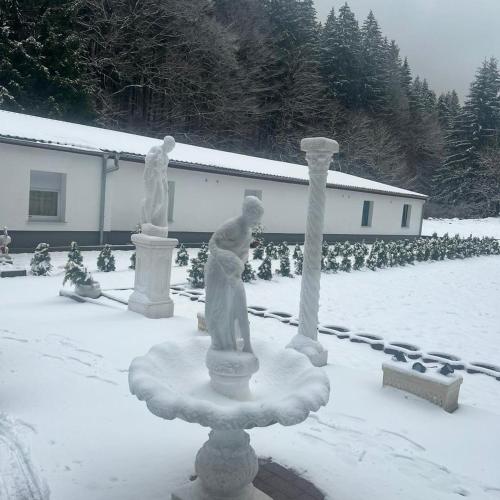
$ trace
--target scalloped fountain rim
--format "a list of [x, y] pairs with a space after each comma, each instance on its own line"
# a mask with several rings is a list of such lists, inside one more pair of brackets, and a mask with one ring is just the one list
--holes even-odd
[[[134, 359], [130, 365], [129, 374], [130, 391], [146, 403], [149, 410], [157, 416], [169, 420], [177, 418], [211, 428], [224, 430], [263, 427], [278, 423], [285, 426], [294, 425], [304, 421], [310, 413], [318, 410], [328, 402], [330, 389], [328, 377], [320, 368], [313, 367], [305, 356], [292, 349], [271, 350], [264, 342], [255, 342], [260, 360], [261, 368], [267, 366], [275, 376], [276, 369], [280, 367], [286, 371], [280, 386], [277, 377], [273, 377], [274, 390], [268, 395], [263, 394], [250, 401], [236, 401], [216, 393], [209, 386], [209, 378], [204, 359], [210, 340], [202, 337], [194, 337], [182, 343], [167, 342], [153, 346], [146, 355]], [[189, 394], [177, 392], [173, 386], [176, 377], [184, 383], [194, 383], [191, 393], [195, 391], [203, 391], [210, 399], [198, 397]], [[182, 366], [187, 371], [200, 363], [199, 369], [207, 373], [203, 383], [194, 376], [187, 378], [176, 374], [175, 367]], [[261, 380], [258, 385], [262, 387], [266, 380]]]

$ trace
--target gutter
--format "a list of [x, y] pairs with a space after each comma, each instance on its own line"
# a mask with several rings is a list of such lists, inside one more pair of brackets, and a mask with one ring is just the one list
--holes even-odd
[[108, 167], [109, 154], [102, 154], [101, 180], [100, 199], [99, 224], [99, 245], [104, 245], [104, 225], [106, 202], [106, 193], [107, 175], [112, 172], [119, 170], [119, 155], [117, 154], [114, 155], [114, 163], [112, 167]]
[[[310, 184], [308, 180], [298, 179], [268, 174], [257, 173], [239, 170], [223, 167], [218, 167], [170, 159], [169, 168], [175, 168], [183, 170], [199, 171], [209, 173], [270, 181], [293, 184], [306, 185]], [[38, 142], [31, 140], [0, 136], [0, 143], [47, 149], [94, 156], [111, 155], [120, 155], [120, 159], [137, 163], [144, 163], [145, 157], [146, 156], [128, 153], [118, 153], [110, 151], [105, 153], [101, 150], [91, 150], [65, 146], [59, 144]], [[388, 196], [426, 200], [430, 197], [426, 195], [401, 193], [353, 186], [347, 186], [332, 184], [327, 184], [327, 189], [334, 189], [377, 194]]]

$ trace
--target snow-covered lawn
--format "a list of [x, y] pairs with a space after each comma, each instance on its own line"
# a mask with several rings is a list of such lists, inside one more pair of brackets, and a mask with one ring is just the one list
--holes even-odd
[[432, 235], [434, 232], [441, 236], [447, 233], [451, 236], [458, 234], [463, 237], [467, 237], [472, 234], [474, 236], [481, 237], [485, 236], [500, 239], [500, 217], [491, 217], [480, 219], [459, 219], [455, 218], [451, 219], [423, 219], [422, 235]]
[[[1, 279], [0, 350], [0, 399], [4, 416], [0, 416], [0, 433], [7, 418], [18, 420], [9, 424], [32, 449], [32, 461], [50, 488], [52, 500], [153, 500], [169, 498], [170, 490], [186, 481], [193, 472], [194, 455], [207, 437], [207, 430], [181, 421], [166, 422], [154, 417], [128, 391], [127, 370], [131, 360], [158, 342], [200, 334], [196, 329], [196, 314], [204, 304], [174, 295], [176, 318], [151, 320], [127, 311], [125, 305], [105, 300], [101, 304], [77, 303], [58, 295], [62, 279], [60, 267], [53, 276]], [[329, 405], [297, 427], [285, 428], [274, 426], [249, 432], [258, 455], [269, 456], [305, 475], [334, 500], [452, 499], [463, 495], [475, 499], [500, 499], [500, 382], [488, 376], [464, 374], [459, 410], [451, 415], [425, 401], [381, 385], [381, 362], [388, 358], [368, 347], [322, 334], [321, 341], [331, 352], [327, 371], [333, 389]], [[500, 363], [500, 257], [482, 257], [458, 261], [425, 263], [373, 272], [368, 270], [322, 276], [320, 320], [383, 336], [388, 340], [403, 340], [417, 344], [425, 350], [437, 349], [461, 356], [464, 360]], [[300, 277], [258, 281], [247, 286], [249, 303], [297, 314]], [[296, 330], [275, 320], [250, 317], [253, 338], [281, 350]], [[116, 252], [118, 272], [94, 274], [104, 288], [131, 288], [134, 274], [128, 268], [130, 252]], [[172, 282], [185, 282], [185, 268], [174, 267]], [[97, 252], [84, 252], [85, 263], [94, 270]], [[56, 267], [65, 263], [65, 254], [51, 254]], [[28, 255], [15, 257], [19, 264], [30, 261]]]

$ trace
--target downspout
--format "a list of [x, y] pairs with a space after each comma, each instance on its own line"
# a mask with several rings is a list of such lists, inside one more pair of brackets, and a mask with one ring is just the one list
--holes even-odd
[[424, 217], [424, 208], [427, 201], [428, 200], [424, 200], [424, 201], [421, 207], [421, 218], [420, 222], [419, 235], [417, 236], [421, 236], [422, 234], [423, 223]]
[[114, 163], [112, 167], [108, 167], [109, 154], [103, 154], [102, 158], [101, 179], [100, 207], [99, 218], [99, 245], [104, 245], [104, 225], [106, 202], [106, 193], [107, 175], [112, 172], [119, 170], [119, 155], [115, 153], [114, 159]]

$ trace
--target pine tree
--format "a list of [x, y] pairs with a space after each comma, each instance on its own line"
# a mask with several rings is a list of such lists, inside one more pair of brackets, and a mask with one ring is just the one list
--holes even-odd
[[197, 256], [199, 260], [202, 264], [205, 264], [207, 262], [208, 258], [208, 256], [209, 248], [207, 243], [202, 243], [202, 244], [199, 251]]
[[187, 279], [193, 288], [205, 288], [204, 276], [204, 272], [205, 264], [200, 258], [200, 252], [197, 258], [191, 259], [191, 267], [188, 271], [188, 275]]
[[116, 268], [115, 263], [115, 258], [112, 254], [111, 247], [109, 244], [105, 244], [98, 257], [97, 262], [97, 266], [98, 270], [104, 272], [108, 272], [115, 271]]
[[279, 274], [284, 277], [292, 277], [292, 275], [290, 269], [290, 260], [288, 255], [282, 255], [280, 258], [280, 265]]
[[63, 281], [63, 286], [68, 281], [74, 285], [90, 285], [94, 283], [91, 275], [88, 271], [86, 267], [74, 261], [70, 260], [65, 264], [65, 273]]
[[340, 270], [346, 272], [350, 272], [352, 267], [352, 263], [350, 257], [346, 255], [344, 255], [341, 261], [340, 266]]
[[176, 264], [182, 267], [187, 266], [189, 262], [189, 256], [184, 244], [181, 243], [178, 251], [176, 257], [176, 261], [175, 259]]
[[68, 261], [71, 261], [77, 264], [82, 264], [83, 262], [83, 258], [80, 250], [78, 246], [77, 242], [74, 241], [70, 243], [70, 249], [68, 253]]
[[265, 250], [263, 243], [260, 243], [254, 248], [253, 253], [253, 259], [255, 260], [260, 259], [258, 260], [262, 260], [264, 256], [264, 248]]
[[336, 258], [336, 254], [334, 250], [333, 249], [329, 251], [329, 252], [325, 262], [325, 269], [326, 271], [336, 273], [339, 269], [339, 265]]
[[271, 260], [267, 255], [259, 266], [257, 274], [259, 278], [266, 280], [270, 280], [272, 279], [272, 275]]
[[277, 253], [280, 258], [284, 256], [288, 257], [289, 255], [289, 248], [287, 242], [285, 241], [286, 242], [282, 242], [278, 247]]
[[303, 254], [302, 253], [302, 250], [298, 242], [294, 248], [293, 255], [292, 254], [293, 259], [297, 259], [299, 255]]
[[363, 244], [357, 243], [354, 245], [353, 252], [354, 259], [353, 268], [355, 270], [359, 270], [363, 268], [365, 264], [365, 258], [368, 252], [367, 247]]
[[44, 276], [49, 275], [52, 268], [51, 259], [49, 252], [49, 244], [45, 243], [39, 243], [36, 248], [30, 264], [32, 274], [36, 276]]
[[245, 262], [244, 269], [242, 274], [242, 278], [243, 282], [248, 282], [254, 281], [258, 278], [256, 278], [256, 274], [249, 262]]
[[278, 252], [277, 248], [274, 244], [273, 242], [269, 242], [266, 246], [265, 251], [266, 257], [268, 257], [271, 259], [277, 259], [278, 257]]
[[298, 275], [302, 275], [303, 269], [303, 254], [301, 250], [300, 252], [294, 253], [294, 266], [295, 274]]

